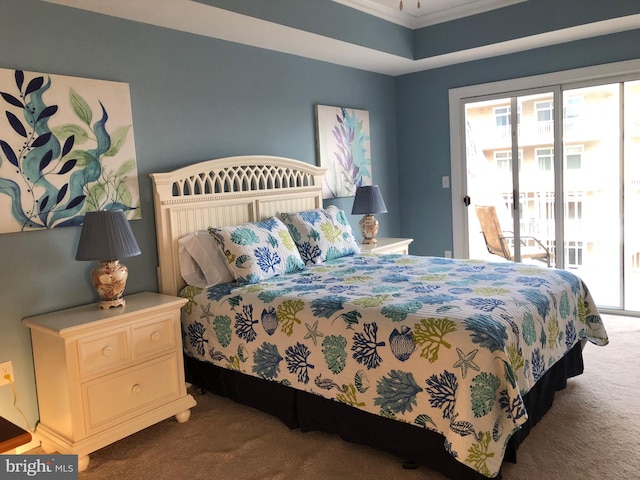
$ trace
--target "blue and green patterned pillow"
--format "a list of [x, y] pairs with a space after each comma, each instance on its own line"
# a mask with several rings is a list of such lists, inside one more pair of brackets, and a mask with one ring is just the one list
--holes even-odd
[[222, 251], [236, 280], [241, 283], [255, 283], [271, 277], [304, 269], [305, 265], [287, 228], [278, 218], [273, 217], [264, 221], [224, 227], [209, 227], [209, 231]]
[[334, 206], [330, 206], [326, 209], [318, 209], [294, 213], [281, 213], [280, 218], [287, 226], [296, 245], [303, 261], [308, 265], [318, 264], [325, 261], [353, 254], [360, 253], [360, 247], [354, 235], [344, 211]]

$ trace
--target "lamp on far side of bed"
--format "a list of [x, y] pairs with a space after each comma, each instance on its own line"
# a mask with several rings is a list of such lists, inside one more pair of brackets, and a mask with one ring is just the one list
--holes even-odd
[[76, 260], [85, 261], [98, 261], [98, 264], [91, 274], [91, 278], [100, 298], [99, 307], [103, 309], [124, 306], [125, 302], [123, 296], [128, 276], [128, 268], [119, 262], [119, 258], [134, 256], [141, 253], [128, 221], [122, 210], [86, 212], [76, 255]]
[[370, 186], [361, 186], [357, 188], [354, 202], [351, 214], [364, 214], [364, 217], [360, 220], [359, 224], [363, 239], [362, 244], [373, 244], [377, 243], [376, 237], [379, 227], [379, 223], [373, 214], [380, 213], [386, 213], [387, 209], [377, 184]]

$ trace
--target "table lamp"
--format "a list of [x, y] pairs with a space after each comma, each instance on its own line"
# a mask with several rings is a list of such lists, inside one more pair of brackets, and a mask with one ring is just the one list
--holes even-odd
[[134, 256], [141, 253], [128, 221], [122, 210], [86, 212], [76, 255], [76, 260], [85, 261], [99, 261], [98, 265], [91, 273], [92, 282], [97, 291], [100, 298], [99, 307], [105, 309], [124, 306], [125, 302], [123, 296], [128, 275], [128, 268], [119, 262], [119, 258]]
[[364, 214], [364, 217], [360, 220], [359, 224], [363, 239], [362, 244], [373, 244], [377, 243], [376, 237], [379, 227], [379, 221], [372, 215], [376, 213], [386, 213], [387, 209], [377, 184], [370, 186], [361, 186], [357, 188], [354, 202], [351, 214]]

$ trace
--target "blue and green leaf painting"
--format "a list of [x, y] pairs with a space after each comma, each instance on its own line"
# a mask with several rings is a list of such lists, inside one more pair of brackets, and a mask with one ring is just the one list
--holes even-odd
[[323, 181], [323, 198], [328, 199], [333, 198], [354, 196], [358, 186], [372, 185], [369, 116], [368, 111], [331, 106], [317, 105], [317, 136], [320, 165], [328, 168]]
[[122, 209], [130, 220], [141, 216], [128, 84], [13, 70], [0, 69], [0, 102], [3, 112], [0, 116], [0, 204], [8, 206], [1, 212], [0, 233], [45, 229], [82, 224], [86, 211]]

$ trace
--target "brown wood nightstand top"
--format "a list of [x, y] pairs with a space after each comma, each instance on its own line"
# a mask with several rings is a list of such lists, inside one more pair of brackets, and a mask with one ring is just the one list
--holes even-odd
[[31, 434], [27, 431], [2, 417], [0, 417], [0, 453], [7, 452], [30, 442], [32, 438]]

